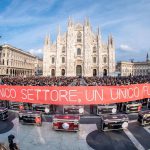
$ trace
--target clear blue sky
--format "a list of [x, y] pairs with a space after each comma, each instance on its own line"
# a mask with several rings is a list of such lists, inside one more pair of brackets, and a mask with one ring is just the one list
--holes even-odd
[[70, 16], [77, 22], [82, 22], [87, 15], [90, 19], [93, 31], [99, 26], [101, 30], [103, 41], [107, 43], [107, 36], [111, 33], [115, 39], [116, 47], [116, 56], [117, 60], [128, 60], [132, 58], [136, 60], [141, 61], [145, 59], [147, 51], [150, 56], [150, 0], [0, 0], [0, 34], [2, 37], [0, 40], [0, 45], [5, 43], [10, 44], [18, 48], [38, 54], [41, 54], [41, 49], [43, 48], [44, 38], [47, 33], [51, 33], [51, 39], [55, 41], [57, 33], [57, 26], [60, 25], [63, 33], [66, 29], [66, 26], [68, 17]]

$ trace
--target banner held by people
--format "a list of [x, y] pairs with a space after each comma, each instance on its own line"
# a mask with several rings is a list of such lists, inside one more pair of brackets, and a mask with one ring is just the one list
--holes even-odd
[[125, 102], [144, 99], [145, 98], [150, 98], [150, 84], [132, 84], [134, 85], [113, 86], [58, 86], [60, 87], [54, 86], [13, 86], [1, 85], [0, 88], [0, 100], [6, 100], [22, 102], [33, 103], [45, 104], [66, 105], [82, 105], [103, 104], [109, 104], [116, 103]]

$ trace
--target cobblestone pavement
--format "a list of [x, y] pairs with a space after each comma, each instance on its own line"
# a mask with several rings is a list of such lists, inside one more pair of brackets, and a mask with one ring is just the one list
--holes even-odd
[[[47, 119], [44, 115], [45, 120], [41, 127], [36, 126], [32, 125], [23, 125], [18, 122], [17, 114], [10, 112], [10, 118], [5, 122], [0, 122], [0, 130], [4, 132], [0, 132], [0, 142], [8, 146], [8, 141], [7, 137], [11, 134], [15, 135], [15, 141], [19, 146], [21, 150], [90, 150], [94, 149], [99, 150], [150, 150], [150, 126], [143, 127], [138, 124], [136, 120], [138, 114], [129, 114], [130, 121], [128, 129], [123, 131], [113, 131], [105, 132], [99, 131], [99, 116], [82, 116], [80, 123], [80, 132], [69, 132], [55, 131], [52, 129], [51, 118]], [[8, 124], [7, 123], [11, 124], [11, 127], [7, 128]]]
[[96, 126], [95, 124], [87, 125], [89, 126], [83, 125], [80, 126], [80, 131], [78, 132], [68, 132], [54, 131], [52, 128], [52, 127], [51, 123], [45, 122], [43, 123], [41, 127], [30, 125], [25, 125], [19, 124], [18, 120], [17, 118], [13, 120], [13, 122], [14, 126], [12, 130], [6, 133], [2, 134], [0, 134], [0, 141], [6, 145], [8, 144], [7, 142], [8, 140], [7, 139], [8, 135], [12, 134], [16, 136], [15, 140], [18, 144], [21, 150], [66, 150], [92, 150], [92, 148], [90, 148], [86, 142], [86, 136], [92, 131], [96, 130]]

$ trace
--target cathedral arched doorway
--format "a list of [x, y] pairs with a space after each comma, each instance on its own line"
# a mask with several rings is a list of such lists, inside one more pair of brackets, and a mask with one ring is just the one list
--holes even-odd
[[65, 74], [65, 69], [62, 69], [61, 71], [61, 75], [64, 76]]
[[55, 69], [52, 69], [51, 72], [51, 76], [55, 76]]
[[107, 69], [104, 69], [103, 72], [103, 76], [107, 76]]
[[97, 74], [97, 70], [95, 69], [93, 69], [93, 76], [96, 76]]
[[82, 66], [81, 65], [77, 65], [76, 68], [76, 76], [82, 76]]

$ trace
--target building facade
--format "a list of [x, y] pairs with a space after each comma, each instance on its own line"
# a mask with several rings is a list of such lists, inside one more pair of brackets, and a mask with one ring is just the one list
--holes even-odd
[[103, 76], [110, 75], [114, 73], [115, 71], [115, 47], [114, 40], [111, 35], [108, 37], [108, 41], [105, 45], [102, 41], [101, 35], [98, 28], [96, 33], [95, 34], [92, 30], [90, 23], [88, 19], [85, 20], [83, 24], [79, 23], [73, 23], [72, 19], [69, 19], [68, 22], [67, 28], [67, 32], [63, 34], [60, 33], [60, 29], [59, 27], [56, 43], [52, 43], [50, 39], [50, 36], [46, 36], [43, 51], [43, 75], [46, 76]]
[[37, 57], [35, 60], [35, 74], [36, 76], [40, 76], [43, 75], [43, 60], [42, 59]]
[[146, 60], [147, 61], [141, 62], [132, 62], [134, 61], [130, 62], [118, 62], [117, 65], [117, 71], [121, 73], [119, 74], [122, 76], [131, 76], [129, 75], [135, 76], [146, 75], [150, 75], [150, 62], [148, 54], [147, 53]]
[[3, 45], [2, 44], [0, 51], [0, 75], [3, 76], [30, 76], [35, 74], [35, 63], [36, 57], [33, 55], [29, 53], [19, 49], [7, 44]]

